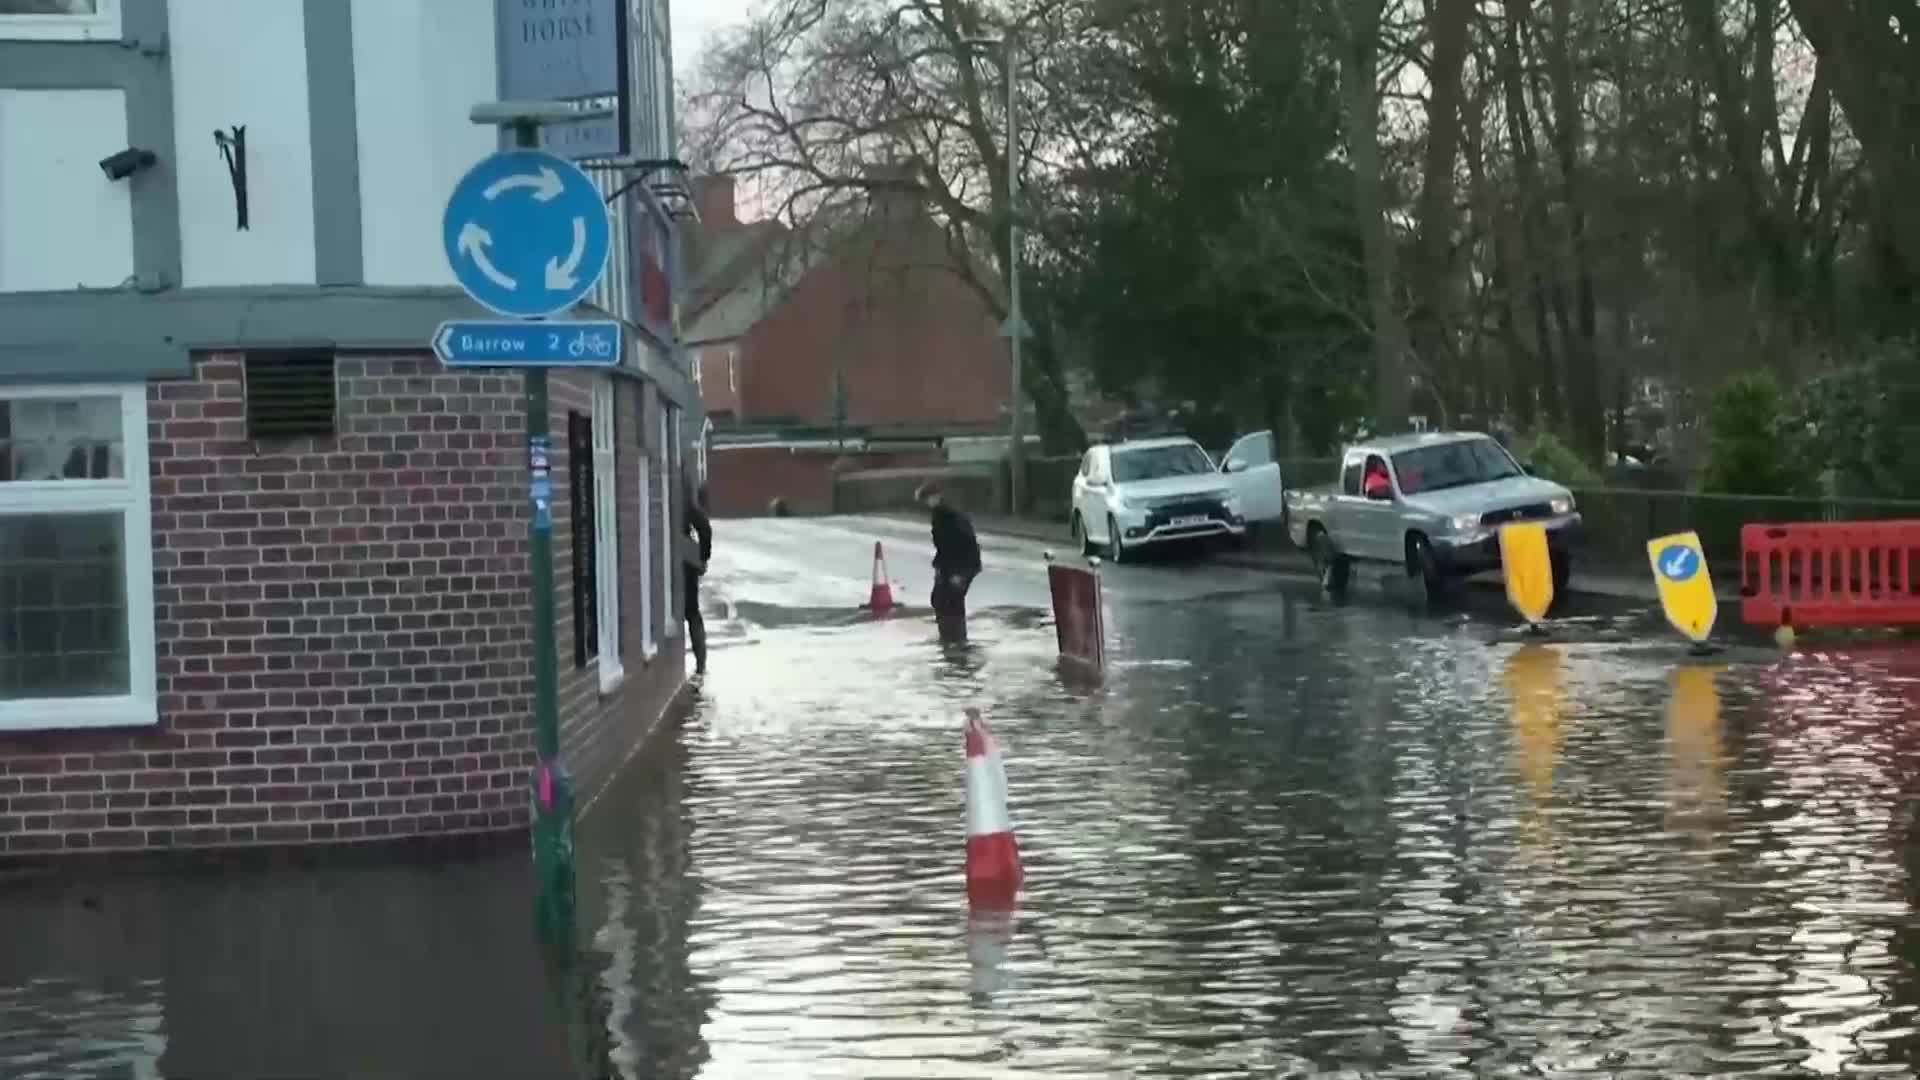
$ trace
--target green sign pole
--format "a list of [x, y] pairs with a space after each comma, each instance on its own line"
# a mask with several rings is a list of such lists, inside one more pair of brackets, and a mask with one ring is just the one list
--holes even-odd
[[[551, 508], [549, 379], [546, 369], [534, 367], [523, 370], [532, 509], [529, 540], [529, 575], [531, 580], [534, 722], [538, 764], [533, 783], [533, 845], [538, 887], [535, 918], [543, 940], [557, 946], [570, 940], [574, 915], [575, 893], [573, 795], [559, 761], [559, 732]], [[538, 128], [533, 122], [514, 123], [515, 143], [519, 148], [538, 148]]]

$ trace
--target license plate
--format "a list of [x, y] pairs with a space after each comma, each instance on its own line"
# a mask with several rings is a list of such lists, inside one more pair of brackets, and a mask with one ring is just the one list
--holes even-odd
[[1174, 517], [1171, 522], [1172, 527], [1185, 527], [1205, 524], [1209, 519], [1203, 515], [1190, 515]]

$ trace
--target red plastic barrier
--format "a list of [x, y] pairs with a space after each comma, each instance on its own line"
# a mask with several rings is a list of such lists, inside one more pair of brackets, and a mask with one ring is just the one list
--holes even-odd
[[1073, 567], [1052, 563], [1047, 569], [1060, 653], [1063, 657], [1085, 663], [1098, 671], [1104, 668], [1104, 620], [1101, 586], [1098, 572], [1090, 568]]
[[1768, 628], [1789, 624], [1799, 627], [1855, 627], [1920, 625], [1920, 519], [1862, 522], [1819, 522], [1747, 525], [1742, 528], [1742, 617], [1751, 625]]

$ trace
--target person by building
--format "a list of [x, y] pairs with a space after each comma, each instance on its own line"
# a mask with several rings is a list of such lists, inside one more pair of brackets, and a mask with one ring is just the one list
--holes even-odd
[[688, 496], [682, 501], [686, 509], [681, 538], [683, 571], [683, 603], [689, 643], [695, 659], [695, 674], [704, 675], [707, 664], [707, 642], [699, 591], [699, 582], [706, 572], [712, 549], [712, 530], [707, 508], [707, 490], [705, 484], [696, 484], [689, 474], [684, 481]]
[[966, 640], [966, 597], [972, 583], [982, 570], [981, 553], [973, 525], [964, 513], [946, 503], [943, 493], [937, 484], [928, 481], [916, 491], [916, 500], [930, 510], [932, 538], [935, 550], [933, 566], [935, 572], [930, 601], [942, 641], [959, 642]]

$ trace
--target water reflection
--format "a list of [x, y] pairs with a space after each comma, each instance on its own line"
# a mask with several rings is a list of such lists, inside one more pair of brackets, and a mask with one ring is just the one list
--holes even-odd
[[314, 865], [243, 867], [61, 880], [12, 886], [5, 892], [6, 933], [0, 936], [0, 1076], [116, 1080], [129, 1077], [399, 1076], [456, 1080], [491, 1075], [552, 1076], [566, 1054], [558, 1030], [545, 1023], [543, 968], [530, 934], [531, 878], [524, 852], [501, 857], [323, 860]]
[[[1908, 1016], [1874, 1001], [1915, 992], [1889, 944], [1909, 921], [1887, 831], [1836, 838], [1836, 816], [1802, 820], [1785, 836], [1786, 791], [1888, 811], [1906, 796], [1876, 783], [1848, 794], [1807, 752], [1819, 744], [1854, 768], [1862, 711], [1835, 712], [1831, 692], [1753, 665], [1674, 666], [1671, 650], [1628, 650], [1607, 641], [1488, 646], [1472, 623], [1272, 594], [1126, 606], [1115, 614], [1117, 661], [1098, 686], [1061, 678], [1048, 630], [998, 626], [972, 669], [947, 664], [929, 634], [873, 627], [856, 644], [764, 638], [752, 667], [717, 691], [688, 730], [692, 856], [707, 888], [691, 936], [692, 969], [712, 990], [705, 1075], [1202, 1075], [1486, 1076], [1665, 1077], [1884, 1065], [1908, 1076]], [[1007, 748], [1013, 809], [1028, 863], [1027, 929], [963, 924], [960, 705], [985, 708]], [[1807, 870], [1837, 850], [1893, 904], [1807, 892]], [[1854, 665], [1825, 677], [1852, 685], [1871, 675]], [[1884, 738], [1876, 753], [1920, 760]]]
[[1510, 699], [1518, 771], [1527, 786], [1534, 815], [1545, 810], [1553, 791], [1553, 775], [1562, 740], [1561, 721], [1566, 695], [1562, 658], [1559, 650], [1530, 642], [1511, 652], [1504, 666], [1503, 681]]
[[687, 1080], [700, 1074], [709, 1054], [702, 1034], [712, 1000], [711, 989], [690, 967], [691, 932], [700, 906], [704, 877], [692, 858], [694, 826], [687, 802], [690, 782], [687, 748], [679, 731], [661, 731], [591, 810], [581, 828], [578, 865], [582, 896], [579, 923], [588, 943], [580, 962], [593, 984], [579, 1021], [598, 1030], [582, 1033], [575, 1045], [590, 1047], [597, 1070], [586, 1074], [628, 1080]]
[[1722, 772], [1724, 764], [1718, 681], [1725, 667], [1689, 664], [1674, 670], [1667, 711], [1666, 744], [1670, 771], [1669, 828], [1681, 831], [1713, 829], [1724, 823], [1726, 797]]
[[[1488, 642], [1483, 625], [1278, 592], [1120, 605], [1125, 645], [1100, 683], [1062, 680], [1050, 627], [983, 617], [964, 663], [948, 657], [924, 618], [840, 628], [751, 627], [736, 635], [684, 731], [662, 732], [581, 825], [577, 938], [555, 957], [533, 948], [526, 855], [430, 864], [178, 875], [11, 890], [0, 948], [0, 1076], [753, 1077], [1303, 1076], [1656, 1078], [1915, 1073], [1920, 947], [1913, 916], [1920, 745], [1912, 724], [1920, 655], [1906, 650], [1807, 651], [1774, 663], [1675, 664], [1674, 653], [1567, 635], [1551, 643]], [[1028, 879], [1019, 922], [969, 923], [963, 892], [964, 770], [960, 715], [979, 706], [1001, 740]]]

